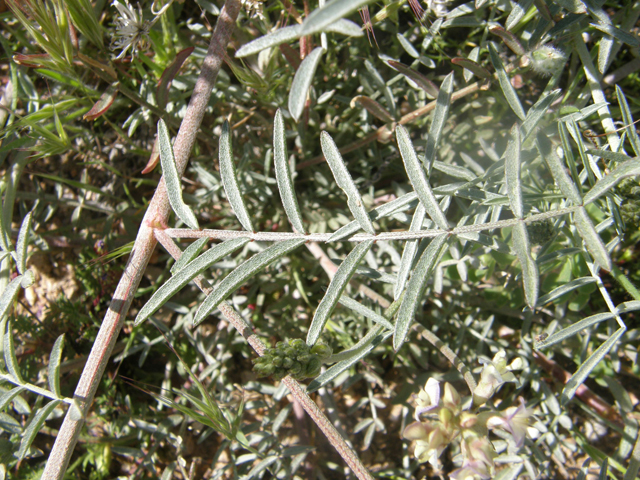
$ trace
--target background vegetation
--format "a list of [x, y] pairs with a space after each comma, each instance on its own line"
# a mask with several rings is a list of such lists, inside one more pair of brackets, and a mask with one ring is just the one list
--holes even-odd
[[[316, 380], [313, 397], [376, 478], [447, 478], [462, 462], [456, 442], [442, 454], [440, 467], [418, 462], [402, 432], [413, 419], [416, 395], [430, 377], [452, 383], [464, 397], [471, 394], [451, 354], [470, 368], [477, 380], [485, 360], [504, 350], [509, 361], [521, 357], [524, 368], [491, 399], [491, 407], [502, 411], [523, 399], [535, 415], [530, 422], [540, 433], [516, 452], [507, 452], [507, 439], [492, 435], [498, 477], [518, 478], [635, 478], [640, 466], [638, 352], [640, 189], [637, 174], [640, 143], [632, 120], [640, 108], [639, 3], [590, 0], [540, 0], [459, 2], [375, 1], [347, 18], [369, 27], [363, 36], [347, 36], [330, 31], [295, 38], [237, 59], [234, 53], [251, 41], [285, 26], [300, 25], [318, 5], [308, 0], [246, 0], [182, 182], [184, 200], [193, 210], [201, 229], [241, 230], [220, 175], [219, 142], [228, 121], [238, 183], [255, 232], [292, 232], [274, 174], [274, 115], [280, 109], [304, 229], [313, 234], [331, 233], [353, 221], [352, 210], [323, 156], [324, 130], [339, 148], [367, 211], [386, 206], [417, 188], [395, 127], [403, 123], [438, 201], [426, 214], [415, 198], [373, 218], [376, 233], [437, 229], [437, 208], [455, 231], [435, 260], [404, 337], [348, 306], [335, 307], [321, 338], [335, 353], [366, 345], [355, 362], [321, 387]], [[156, 134], [160, 118], [173, 136], [183, 118], [222, 2], [203, 0], [133, 5], [83, 0], [8, 0], [0, 17], [2, 47], [0, 117], [3, 202], [0, 227], [3, 353], [0, 425], [0, 478], [39, 478], [85, 362], [161, 174]], [[65, 478], [344, 478], [351, 475], [334, 449], [295, 404], [282, 383], [252, 371], [255, 352], [217, 311], [192, 328], [203, 295], [192, 282], [143, 323], [134, 324], [135, 315], [172, 274], [173, 258], [159, 246], [145, 272]], [[304, 339], [333, 274], [355, 245], [345, 240], [305, 246], [258, 271], [227, 299], [265, 342]], [[395, 325], [403, 291], [402, 268], [415, 269], [429, 242], [413, 238], [376, 242], [366, 253], [345, 294]], [[256, 240], [210, 267], [204, 275], [214, 283], [270, 244]], [[290, 94], [295, 73], [318, 45], [324, 47], [309, 88]], [[185, 226], [178, 215], [168, 226]], [[464, 234], [464, 225], [484, 225]], [[517, 156], [517, 183], [511, 166]], [[403, 261], [410, 244], [414, 254]]]

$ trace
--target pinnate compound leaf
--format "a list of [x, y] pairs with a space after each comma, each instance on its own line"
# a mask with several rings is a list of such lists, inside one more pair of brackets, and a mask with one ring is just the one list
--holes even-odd
[[582, 205], [582, 198], [577, 187], [567, 172], [563, 163], [554, 150], [553, 145], [544, 134], [540, 132], [537, 136], [537, 146], [540, 154], [547, 164], [556, 183], [564, 195], [576, 205]]
[[344, 290], [354, 274], [358, 265], [373, 245], [373, 240], [369, 240], [360, 243], [354, 248], [340, 265], [333, 278], [325, 294], [317, 308], [311, 323], [307, 337], [307, 344], [311, 346], [315, 345]]
[[234, 291], [247, 280], [278, 259], [284, 256], [297, 248], [305, 242], [305, 239], [294, 239], [285, 241], [277, 242], [261, 252], [253, 256], [235, 269], [217, 285], [212, 293], [207, 296], [196, 313], [194, 319], [194, 327], [199, 324], [223, 301]]
[[48, 373], [48, 380], [49, 388], [56, 396], [61, 397], [60, 384], [60, 370], [62, 354], [64, 349], [64, 333], [57, 338], [52, 349], [49, 360]]
[[619, 339], [626, 331], [626, 327], [621, 327], [604, 342], [578, 369], [566, 384], [561, 394], [560, 402], [562, 406], [566, 405], [573, 397], [578, 388], [582, 385], [591, 372], [611, 349]]
[[510, 107], [519, 118], [524, 121], [526, 117], [524, 110], [515, 90], [511, 84], [498, 53], [493, 43], [491, 41], [489, 44], [490, 57], [493, 65], [496, 70], [500, 86]]
[[52, 400], [39, 410], [33, 417], [23, 434], [18, 452], [16, 453], [16, 457], [20, 460], [24, 459], [28, 452], [30, 447], [34, 440], [37, 434], [48, 417], [61, 402], [61, 400]]
[[[400, 297], [404, 289], [412, 267], [419, 244], [419, 239], [406, 241], [398, 270], [396, 282], [394, 290], [394, 300], [398, 300]], [[422, 203], [419, 203], [415, 210], [409, 230], [410, 232], [421, 231], [426, 214], [425, 208]]]
[[373, 1], [371, 0], [332, 0], [322, 7], [315, 10], [306, 18], [302, 25], [301, 35], [309, 35], [326, 30], [335, 22], [336, 22], [362, 7]]
[[612, 271], [612, 263], [608, 252], [601, 238], [598, 234], [589, 216], [584, 207], [579, 207], [574, 213], [573, 217], [575, 225], [587, 248], [587, 249], [594, 259], [602, 268], [608, 271]]
[[19, 369], [19, 364], [16, 355], [11, 325], [10, 320], [7, 324], [7, 328], [4, 334], [3, 342], [4, 358], [5, 364], [9, 373], [18, 383], [23, 384], [25, 383], [21, 376]]
[[407, 285], [404, 297], [402, 301], [399, 309], [394, 332], [393, 343], [394, 350], [398, 351], [403, 344], [410, 328], [414, 320], [415, 313], [419, 303], [422, 298], [427, 281], [446, 245], [448, 234], [442, 234], [432, 239], [420, 258]]
[[307, 388], [307, 393], [312, 393], [318, 390], [356, 363], [366, 356], [377, 346], [391, 336], [392, 332], [384, 332], [384, 327], [380, 326], [371, 330], [367, 335], [354, 346], [348, 350], [335, 355], [344, 358], [310, 382]]
[[446, 217], [440, 208], [439, 204], [432, 191], [426, 176], [423, 166], [418, 159], [408, 133], [402, 125], [396, 126], [396, 136], [399, 148], [405, 167], [408, 176], [420, 200], [430, 217], [440, 229], [448, 230], [449, 226]]
[[381, 315], [349, 297], [342, 295], [338, 300], [340, 304], [354, 311], [375, 322], [389, 330], [393, 330], [394, 328], [392, 324], [385, 318]]
[[229, 202], [236, 216], [245, 230], [252, 232], [253, 227], [237, 181], [236, 170], [234, 161], [230, 130], [228, 122], [225, 120], [222, 127], [222, 131], [219, 146], [219, 158], [221, 179]]
[[601, 179], [592, 187], [590, 191], [585, 194], [583, 200], [585, 205], [592, 202], [604, 194], [619, 183], [623, 179], [630, 176], [640, 175], [640, 159], [636, 158], [634, 159], [630, 159], [619, 165], [607, 175]]
[[539, 288], [539, 274], [536, 262], [531, 255], [531, 251], [530, 244], [526, 227], [523, 222], [519, 222], [512, 229], [513, 246], [522, 267], [522, 273], [523, 283], [526, 301], [530, 308], [534, 308], [538, 300]]
[[332, 138], [326, 131], [321, 132], [321, 145], [323, 153], [330, 167], [337, 184], [347, 195], [347, 205], [362, 229], [368, 233], [374, 235], [375, 231], [373, 224], [364, 206], [361, 196], [343, 160], [338, 148]]
[[171, 268], [171, 274], [173, 275], [181, 270], [189, 263], [193, 260], [199, 255], [209, 239], [206, 236], [197, 240], [192, 243], [185, 249], [180, 257], [174, 264]]
[[214, 246], [189, 263], [183, 268], [175, 273], [170, 279], [157, 290], [139, 312], [135, 321], [135, 325], [138, 325], [158, 310], [164, 303], [193, 279], [219, 260], [232, 253], [250, 241], [248, 238], [236, 238], [221, 243]]
[[32, 212], [29, 212], [23, 220], [18, 236], [16, 244], [16, 263], [19, 274], [24, 274], [26, 269], [27, 249], [29, 241], [29, 237], [32, 221]]
[[160, 119], [158, 123], [158, 144], [160, 152], [160, 159], [163, 175], [165, 179], [167, 194], [172, 208], [178, 217], [187, 225], [193, 229], [199, 229], [197, 220], [191, 208], [185, 204], [182, 195], [182, 191], [181, 180], [178, 173], [172, 145], [167, 127], [164, 120]]
[[306, 103], [309, 90], [314, 75], [320, 60], [323, 50], [321, 47], [317, 47], [303, 60], [294, 77], [288, 99], [288, 108], [291, 115], [297, 122], [300, 119]]
[[302, 221], [302, 217], [293, 186], [288, 160], [284, 122], [281, 111], [278, 109], [275, 114], [274, 123], [273, 143], [274, 147], [275, 171], [279, 192], [288, 218], [296, 231], [300, 233], [306, 233]]
[[520, 219], [524, 216], [522, 197], [521, 172], [520, 164], [521, 160], [521, 142], [520, 129], [516, 124], [512, 130], [512, 137], [508, 144], [507, 148], [504, 155], [505, 161], [505, 179], [510, 205], [513, 213], [515, 217]]
[[429, 132], [425, 150], [425, 164], [429, 173], [436, 158], [436, 150], [449, 112], [453, 87], [453, 82], [454, 76], [452, 72], [446, 76], [441, 85], [436, 102], [436, 106], [434, 110], [433, 117]]

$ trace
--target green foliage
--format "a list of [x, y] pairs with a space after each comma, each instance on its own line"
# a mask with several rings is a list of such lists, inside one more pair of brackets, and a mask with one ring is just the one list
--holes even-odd
[[[313, 478], [343, 478], [337, 458], [318, 445], [286, 401], [282, 377], [312, 378], [307, 391], [318, 393], [342, 433], [363, 451], [363, 461], [382, 478], [416, 478], [467, 474], [477, 450], [491, 458], [483, 466], [500, 478], [560, 477], [564, 467], [586, 474], [587, 466], [576, 462], [586, 454], [616, 478], [636, 478], [638, 421], [630, 414], [633, 389], [622, 378], [637, 379], [640, 188], [638, 181], [638, 76], [629, 73], [637, 48], [638, 2], [550, 1], [429, 2], [430, 9], [416, 1], [245, 2], [226, 65], [218, 77], [186, 174], [178, 178], [171, 142], [185, 113], [222, 1], [96, 4], [82, 0], [11, 0], [3, 21], [2, 49], [12, 54], [2, 98], [0, 162], [3, 170], [0, 234], [0, 306], [2, 333], [2, 399], [6, 397], [0, 461], [16, 479], [37, 475], [48, 453], [39, 430], [54, 429], [77, 378], [64, 363], [86, 354], [112, 297], [119, 275], [158, 180], [164, 173], [175, 217], [157, 230], [187, 224], [191, 229], [167, 230], [184, 255], [173, 266], [171, 256], [159, 249], [138, 290], [117, 351], [118, 372], [139, 384], [161, 385], [161, 393], [138, 393], [111, 370], [86, 424], [105, 442], [80, 446], [69, 472], [76, 478], [135, 478], [143, 470], [163, 478]], [[533, 413], [529, 424], [543, 435], [509, 446], [503, 437], [476, 445], [468, 438], [420, 447], [437, 460], [423, 467], [400, 437], [411, 421], [411, 398], [429, 378], [445, 382], [462, 394], [455, 406], [458, 424], [475, 394], [466, 371], [487, 390], [487, 361], [503, 350], [524, 360], [519, 384], [502, 387], [486, 411], [517, 409], [522, 396]], [[23, 290], [42, 291], [28, 257], [37, 250], [70, 264], [80, 293], [72, 298], [49, 298], [45, 308], [26, 310]], [[251, 364], [254, 352], [225, 322], [224, 309], [235, 309], [248, 329], [276, 344]], [[358, 7], [376, 37], [364, 36], [358, 22]], [[607, 446], [593, 439], [594, 426], [607, 429]], [[99, 238], [120, 249], [87, 247]], [[425, 445], [432, 432], [427, 425], [418, 432]], [[333, 348], [315, 342], [327, 335]]]

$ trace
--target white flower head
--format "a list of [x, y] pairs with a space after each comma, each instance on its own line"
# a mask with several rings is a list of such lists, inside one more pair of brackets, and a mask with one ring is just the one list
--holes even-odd
[[433, 378], [429, 378], [423, 390], [419, 391], [418, 397], [416, 401], [418, 406], [415, 412], [415, 418], [419, 421], [421, 415], [437, 408], [440, 402], [440, 382]]
[[483, 402], [490, 398], [499, 388], [504, 383], [510, 382], [518, 384], [519, 383], [513, 371], [522, 369], [524, 365], [522, 359], [517, 358], [509, 365], [507, 365], [505, 350], [500, 350], [494, 357], [492, 361], [487, 361], [480, 358], [480, 362], [484, 365], [481, 375], [480, 381], [474, 392], [474, 397]]
[[528, 435], [533, 438], [537, 437], [539, 433], [538, 430], [530, 426], [530, 418], [533, 414], [532, 410], [526, 408], [524, 399], [519, 396], [520, 405], [507, 408], [501, 415], [491, 417], [487, 422], [487, 427], [492, 428], [499, 427], [505, 430], [511, 434], [513, 441], [513, 445], [516, 451], [523, 446], [525, 437]]
[[128, 0], [124, 0], [124, 4], [118, 0], [114, 0], [112, 4], [118, 10], [119, 15], [115, 20], [115, 26], [116, 30], [113, 35], [112, 50], [121, 50], [120, 54], [115, 59], [122, 59], [130, 48], [133, 55], [139, 50], [145, 49], [149, 41], [149, 33], [152, 23], [143, 19], [142, 10], [139, 5], [137, 13], [130, 4]]
[[566, 54], [561, 50], [550, 45], [543, 45], [530, 52], [528, 56], [531, 62], [531, 66], [534, 71], [540, 75], [545, 76], [550, 76], [564, 66], [567, 60]]

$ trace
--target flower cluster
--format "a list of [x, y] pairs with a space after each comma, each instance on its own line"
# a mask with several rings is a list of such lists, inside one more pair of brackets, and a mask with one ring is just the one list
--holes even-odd
[[289, 375], [298, 380], [317, 376], [319, 373], [324, 360], [331, 356], [333, 350], [327, 344], [319, 343], [310, 348], [302, 339], [295, 339], [288, 342], [278, 342], [275, 347], [266, 349], [265, 353], [263, 356], [253, 360], [254, 366], [254, 371], [260, 376], [272, 376], [279, 380]]
[[[510, 407], [503, 411], [498, 411], [482, 406], [495, 392], [502, 383], [516, 380], [511, 370], [521, 368], [520, 361], [513, 362], [507, 367], [505, 352], [499, 352], [491, 362], [486, 362], [481, 375], [481, 380], [474, 392], [474, 411], [463, 407], [463, 402], [458, 392], [451, 384], [447, 383], [441, 388], [440, 382], [431, 377], [427, 382], [424, 389], [419, 392], [416, 402], [415, 421], [406, 427], [403, 433], [404, 438], [417, 442], [414, 455], [421, 462], [430, 462], [434, 467], [438, 465], [440, 454], [454, 441], [459, 443], [463, 460], [461, 467], [450, 474], [450, 479], [458, 480], [492, 479], [495, 470], [494, 459], [497, 455], [491, 442], [488, 437], [489, 430], [498, 428], [504, 431], [510, 439], [509, 444], [509, 451], [514, 453], [523, 446], [526, 435], [537, 436], [537, 431], [528, 425], [532, 412], [526, 408], [523, 398], [519, 398], [520, 406]], [[466, 405], [473, 405], [469, 400]]]
[[152, 23], [143, 19], [142, 9], [138, 5], [138, 12], [133, 8], [127, 0], [122, 3], [118, 0], [114, 0], [112, 4], [118, 11], [119, 15], [115, 20], [115, 26], [116, 30], [113, 34], [112, 50], [122, 50], [116, 59], [122, 59], [130, 48], [134, 57], [138, 50], [144, 50], [148, 44], [149, 40], [149, 33]]
[[550, 76], [557, 72], [566, 64], [567, 58], [566, 54], [561, 50], [550, 45], [542, 45], [531, 51], [526, 58], [532, 69], [538, 74], [542, 76]]
[[631, 178], [622, 180], [617, 188], [618, 193], [622, 196], [623, 201], [620, 207], [620, 211], [623, 219], [629, 228], [634, 229], [640, 228], [640, 183], [637, 179]]

